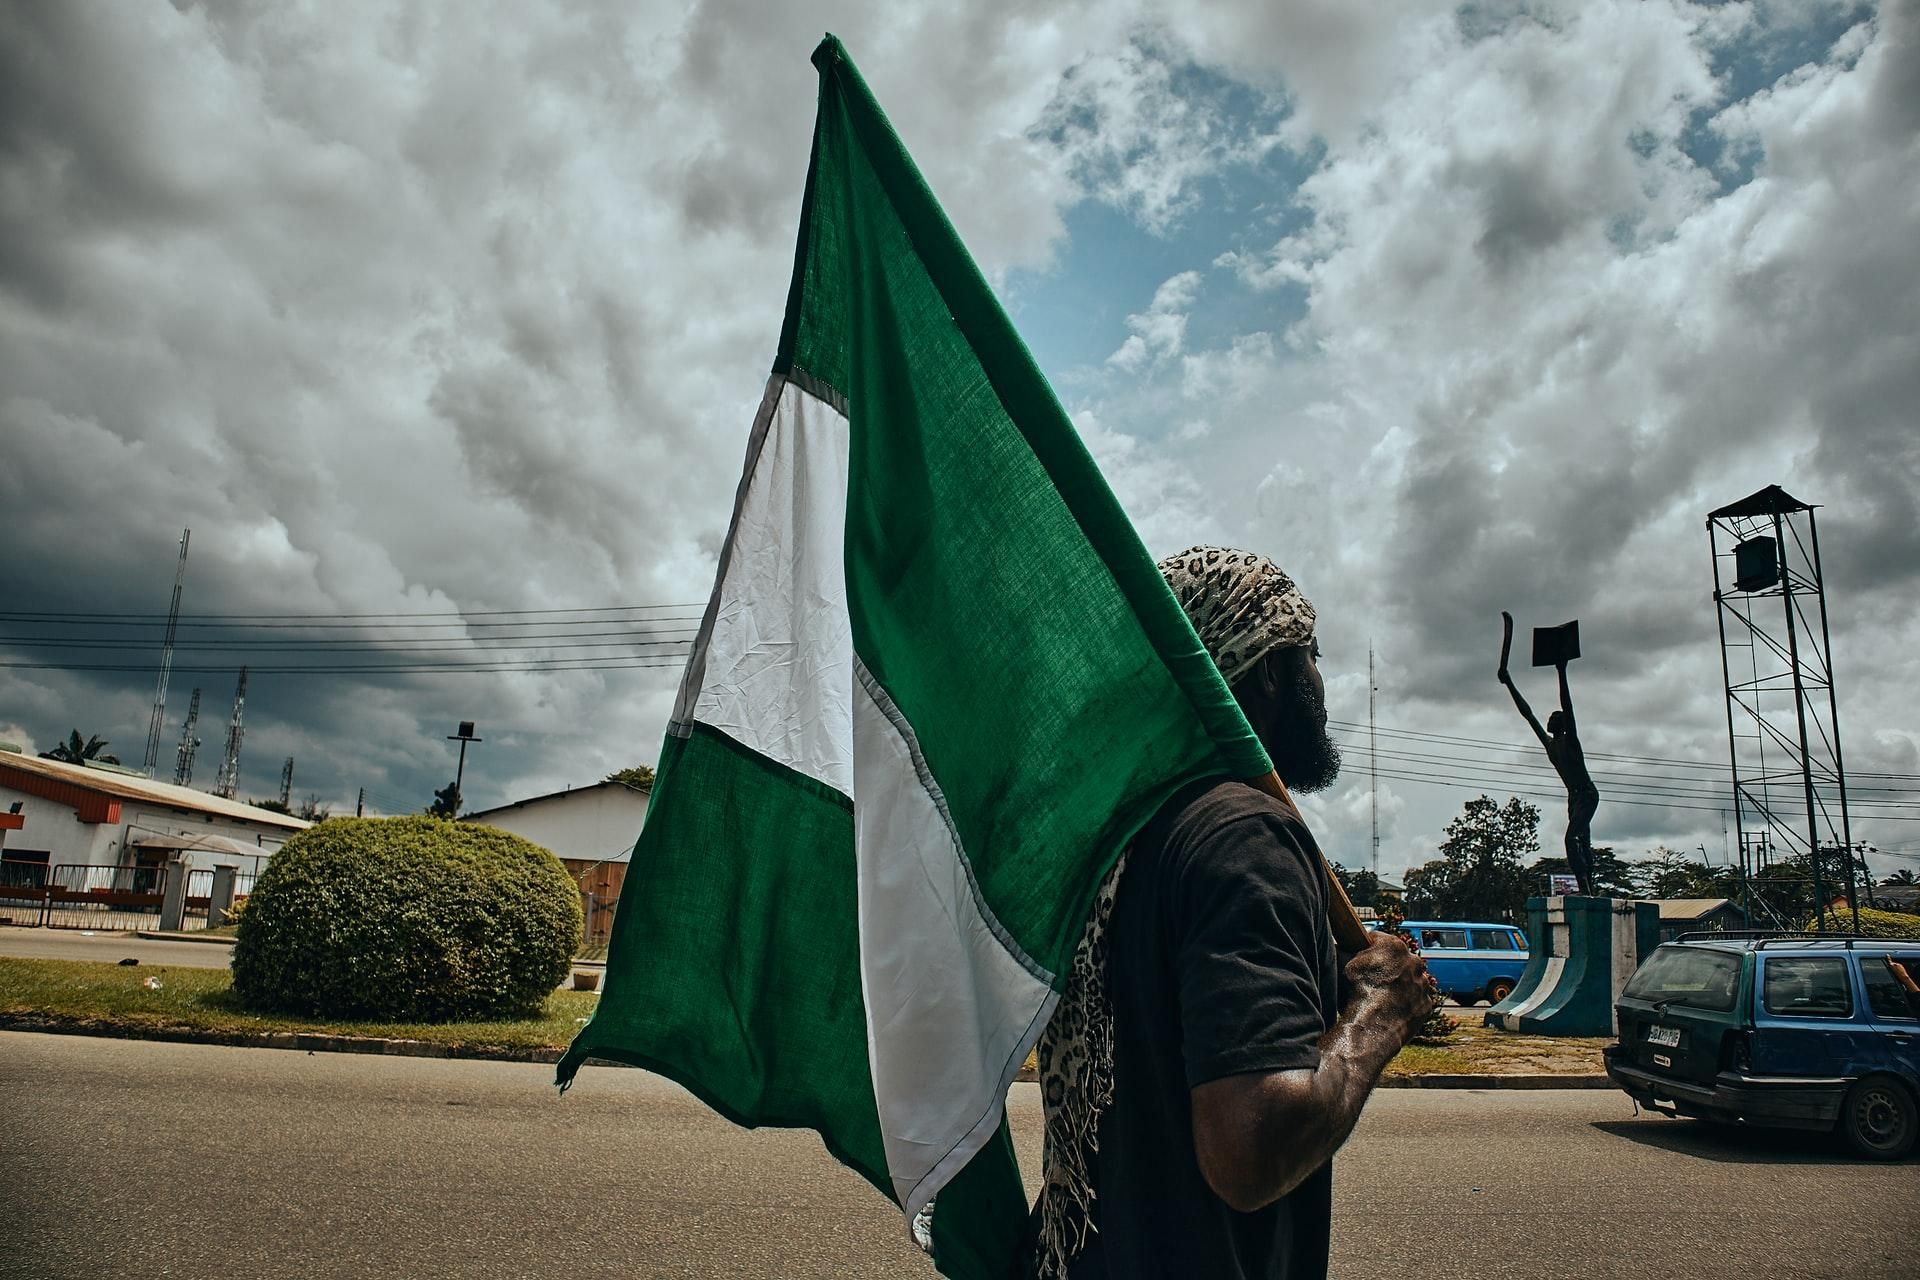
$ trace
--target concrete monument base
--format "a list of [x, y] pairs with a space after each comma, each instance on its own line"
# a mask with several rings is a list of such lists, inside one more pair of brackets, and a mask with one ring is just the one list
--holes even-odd
[[1652, 903], [1591, 896], [1553, 896], [1528, 899], [1529, 961], [1514, 992], [1485, 1015], [1485, 1025], [1512, 1032], [1597, 1037], [1615, 1034], [1614, 1004], [1626, 981], [1658, 942], [1658, 908]]

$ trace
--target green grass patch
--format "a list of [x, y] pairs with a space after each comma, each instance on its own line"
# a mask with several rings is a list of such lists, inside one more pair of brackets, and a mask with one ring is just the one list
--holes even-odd
[[[470, 1052], [565, 1047], [598, 1001], [593, 994], [559, 990], [549, 996], [537, 1018], [433, 1024], [327, 1021], [253, 1012], [241, 1008], [233, 995], [229, 970], [154, 965], [122, 966], [100, 963], [0, 957], [0, 1017], [38, 1017], [77, 1027], [93, 1027], [137, 1034], [142, 1030], [186, 1029], [234, 1036], [286, 1032], [424, 1041]], [[158, 988], [147, 987], [147, 979], [158, 979]]]
[[1387, 1066], [1386, 1075], [1459, 1074], [1491, 1074], [1514, 1075], [1551, 1074], [1586, 1075], [1604, 1072], [1602, 1050], [1609, 1039], [1542, 1036], [1510, 1033], [1484, 1026], [1479, 1016], [1469, 1011], [1458, 1015], [1459, 1026], [1443, 1045], [1431, 1046], [1409, 1045]]

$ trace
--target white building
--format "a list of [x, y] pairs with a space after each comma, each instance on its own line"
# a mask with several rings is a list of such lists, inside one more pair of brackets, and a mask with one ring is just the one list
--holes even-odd
[[463, 816], [462, 820], [497, 827], [517, 834], [555, 853], [581, 888], [587, 942], [604, 944], [610, 932], [613, 912], [623, 886], [626, 867], [647, 813], [651, 793], [620, 782], [607, 781], [535, 797]]
[[232, 865], [244, 874], [257, 873], [274, 850], [309, 823], [241, 802], [123, 772], [81, 766], [0, 750], [0, 816], [11, 812], [11, 820], [0, 824], [0, 858], [10, 883], [44, 883], [44, 872], [35, 874], [32, 867], [158, 867], [176, 858], [195, 868]]
[[627, 862], [645, 818], [651, 794], [623, 783], [608, 781], [551, 793], [464, 815], [461, 820], [506, 829], [552, 851], [570, 866]]

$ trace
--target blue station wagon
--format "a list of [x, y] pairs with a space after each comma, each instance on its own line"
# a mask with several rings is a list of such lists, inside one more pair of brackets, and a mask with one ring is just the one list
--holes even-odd
[[1747, 938], [1694, 934], [1657, 948], [1630, 978], [1616, 1006], [1619, 1040], [1604, 1051], [1609, 1078], [1649, 1109], [1710, 1121], [1838, 1132], [1858, 1155], [1897, 1160], [1911, 1152], [1920, 1133], [1920, 997], [1900, 982], [1890, 958], [1920, 983], [1920, 941], [1800, 936]]
[[1483, 998], [1495, 1004], [1504, 999], [1517, 984], [1530, 956], [1525, 932], [1509, 924], [1447, 921], [1404, 921], [1400, 930], [1413, 937], [1442, 992], [1462, 1004], [1471, 1005]]

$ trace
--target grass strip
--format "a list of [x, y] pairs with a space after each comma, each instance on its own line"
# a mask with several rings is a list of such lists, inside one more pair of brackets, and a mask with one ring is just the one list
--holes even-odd
[[560, 990], [549, 996], [538, 1016], [521, 1019], [443, 1023], [333, 1021], [254, 1012], [241, 1007], [233, 994], [229, 970], [155, 965], [121, 966], [103, 963], [0, 957], [0, 1017], [17, 1020], [35, 1018], [71, 1027], [91, 1027], [136, 1035], [142, 1030], [180, 1029], [236, 1036], [287, 1032], [422, 1041], [482, 1057], [490, 1050], [508, 1052], [564, 1047], [595, 1007], [594, 994]]
[[[128, 1036], [186, 1031], [238, 1037], [284, 1033], [409, 1040], [442, 1046], [463, 1056], [524, 1058], [531, 1051], [563, 1049], [594, 1009], [594, 994], [564, 990], [551, 993], [538, 1016], [521, 1019], [436, 1024], [330, 1021], [248, 1011], [234, 999], [229, 970], [158, 965], [119, 966], [105, 963], [0, 957], [0, 1019], [21, 1027], [40, 1023]], [[1443, 1046], [1408, 1045], [1388, 1066], [1386, 1076], [1453, 1075], [1600, 1074], [1605, 1038], [1573, 1038], [1510, 1034], [1463, 1019]]]

